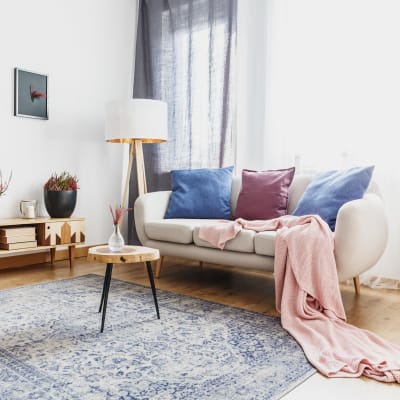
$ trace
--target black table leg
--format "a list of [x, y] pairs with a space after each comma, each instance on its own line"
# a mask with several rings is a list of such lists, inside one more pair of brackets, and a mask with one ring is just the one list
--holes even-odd
[[105, 276], [104, 280], [102, 298], [100, 306], [100, 311], [102, 307], [103, 309], [101, 327], [101, 333], [103, 332], [105, 319], [107, 304], [108, 296], [110, 285], [112, 273], [113, 264], [111, 263], [107, 263], [107, 267]]
[[154, 278], [152, 269], [151, 264], [149, 261], [146, 262], [147, 270], [151, 286], [152, 292], [156, 310], [158, 320], [159, 319], [160, 319], [159, 309], [157, 300], [155, 284], [154, 283]]
[[102, 292], [100, 305], [99, 307], [99, 312], [98, 310], [99, 314], [102, 310], [104, 298], [105, 291], [107, 279], [106, 276], [107, 278], [107, 273], [106, 271], [104, 279]]

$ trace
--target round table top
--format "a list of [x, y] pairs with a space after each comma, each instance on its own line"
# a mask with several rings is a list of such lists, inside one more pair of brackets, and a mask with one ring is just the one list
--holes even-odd
[[92, 262], [115, 263], [128, 263], [143, 262], [157, 260], [160, 258], [159, 251], [160, 250], [147, 247], [139, 246], [133, 246], [127, 245], [123, 247], [121, 251], [114, 252], [106, 245], [102, 245], [89, 248], [88, 255], [88, 261]]

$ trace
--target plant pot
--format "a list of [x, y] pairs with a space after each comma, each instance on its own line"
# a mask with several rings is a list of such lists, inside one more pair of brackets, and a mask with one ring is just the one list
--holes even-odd
[[51, 218], [69, 218], [72, 214], [76, 206], [77, 194], [77, 190], [57, 191], [50, 191], [44, 188], [44, 201], [46, 209]]

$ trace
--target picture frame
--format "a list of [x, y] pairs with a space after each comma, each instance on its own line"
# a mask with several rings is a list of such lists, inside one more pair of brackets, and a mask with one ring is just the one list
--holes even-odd
[[48, 77], [47, 75], [34, 72], [18, 68], [14, 68], [14, 115], [16, 116], [40, 119], [44, 120], [48, 120]]

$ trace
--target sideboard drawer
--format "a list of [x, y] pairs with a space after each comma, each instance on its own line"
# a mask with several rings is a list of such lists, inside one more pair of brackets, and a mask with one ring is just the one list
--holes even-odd
[[47, 222], [38, 225], [37, 234], [38, 245], [43, 246], [64, 244], [81, 243], [85, 241], [85, 229], [83, 220], [71, 220], [67, 221], [63, 221]]

